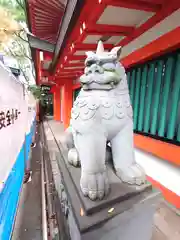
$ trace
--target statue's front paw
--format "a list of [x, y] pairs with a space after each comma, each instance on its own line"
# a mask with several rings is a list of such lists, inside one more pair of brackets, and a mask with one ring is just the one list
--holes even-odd
[[116, 169], [116, 173], [117, 175], [122, 181], [123, 182], [134, 185], [141, 185], [145, 183], [146, 179], [144, 170], [136, 163], [133, 164], [127, 168], [123, 169]]
[[74, 148], [73, 148], [69, 150], [68, 153], [68, 160], [69, 164], [70, 164], [76, 167], [80, 166], [80, 162], [77, 150]]
[[88, 196], [91, 200], [101, 199], [106, 195], [108, 194], [109, 190], [109, 183], [108, 179], [107, 174], [106, 172], [101, 172], [99, 173], [92, 174], [88, 173], [82, 173], [82, 174], [80, 182], [81, 189], [83, 193], [84, 196]]

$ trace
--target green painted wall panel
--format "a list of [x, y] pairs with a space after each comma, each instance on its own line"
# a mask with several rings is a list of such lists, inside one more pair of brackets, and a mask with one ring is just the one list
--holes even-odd
[[180, 143], [180, 123], [178, 123], [179, 125], [178, 124], [177, 135], [177, 141], [179, 141]]
[[152, 109], [152, 120], [151, 124], [150, 133], [154, 135], [155, 134], [156, 134], [157, 129], [158, 113], [159, 109], [160, 93], [162, 78], [163, 62], [161, 59], [159, 62], [158, 60], [157, 67], [157, 76], [154, 89], [153, 88], [154, 93], [153, 97], [154, 99], [152, 100], [154, 100], [152, 104], [153, 104]]
[[140, 92], [141, 76], [141, 70], [140, 66], [137, 70], [137, 72], [135, 82], [135, 90], [134, 105], [134, 115], [133, 113], [134, 119], [134, 129], [136, 129], [137, 128], [138, 118], [139, 103], [140, 97]]
[[177, 59], [177, 61], [175, 71], [173, 91], [172, 97], [171, 114], [171, 115], [168, 126], [167, 138], [169, 139], [173, 139], [174, 137], [175, 131], [175, 127], [177, 116], [178, 104], [179, 100], [180, 86], [180, 54], [178, 54]]
[[138, 132], [143, 132], [147, 134], [155, 135], [180, 142], [180, 74], [180, 52], [178, 49], [177, 51], [160, 57], [154, 60], [140, 65], [140, 66], [129, 69], [127, 73], [130, 95], [133, 107], [134, 115], [134, 130]]
[[132, 106], [134, 102], [134, 98], [135, 84], [135, 80], [136, 72], [135, 68], [132, 72], [131, 80], [130, 91], [130, 95]]
[[170, 87], [172, 72], [173, 67], [174, 59], [173, 57], [169, 57], [166, 64], [166, 69], [164, 79], [165, 85], [164, 83], [162, 98], [162, 102], [160, 108], [161, 106], [160, 115], [159, 128], [158, 135], [162, 137], [164, 137], [165, 133], [166, 116], [167, 110], [168, 100]]
[[139, 114], [138, 127], [139, 128], [136, 130], [141, 131], [143, 130], [144, 110], [146, 89], [146, 84], [148, 71], [148, 67], [149, 66], [145, 65], [142, 71], [142, 79], [141, 83], [140, 96]]
[[130, 80], [131, 74], [129, 70], [127, 73], [127, 81], [129, 87], [130, 85]]
[[154, 63], [151, 63], [148, 74], [147, 85], [148, 86], [146, 90], [147, 94], [146, 92], [145, 110], [144, 126], [143, 131], [147, 133], [149, 132], [150, 124], [150, 117], [152, 101], [152, 93], [153, 89], [154, 75], [155, 67]]

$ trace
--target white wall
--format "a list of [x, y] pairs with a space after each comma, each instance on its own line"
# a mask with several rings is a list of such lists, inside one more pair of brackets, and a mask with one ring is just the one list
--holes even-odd
[[169, 190], [170, 190], [179, 196], [180, 196], [180, 169], [179, 167], [172, 164], [165, 160], [159, 158], [143, 151], [136, 149], [135, 152], [136, 161], [143, 167], [147, 175], [151, 177], [151, 178], [159, 183]]
[[8, 68], [4, 67], [4, 65], [0, 63], [0, 125], [2, 122], [1, 118], [3, 111], [6, 115], [8, 110], [10, 111], [10, 114], [12, 114], [12, 108], [15, 112], [16, 108], [19, 113], [17, 119], [14, 119], [14, 124], [11, 118], [11, 124], [7, 127], [7, 116], [5, 122], [6, 127], [0, 127], [0, 163], [1, 161], [0, 168], [0, 191], [3, 186], [3, 182], [5, 182], [15, 162], [24, 142], [26, 133], [30, 128], [31, 123], [35, 112], [28, 113], [28, 105], [34, 105], [34, 100], [31, 95], [31, 100], [25, 100], [24, 93], [24, 88], [22, 84], [13, 76]]

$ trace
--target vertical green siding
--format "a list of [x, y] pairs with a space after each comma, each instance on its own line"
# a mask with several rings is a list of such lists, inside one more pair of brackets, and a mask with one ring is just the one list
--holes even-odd
[[128, 72], [127, 75], [127, 81], [129, 87], [130, 79], [130, 72]]
[[137, 128], [138, 118], [139, 102], [140, 98], [140, 94], [141, 78], [141, 68], [138, 68], [137, 71], [136, 77], [135, 82], [136, 80], [135, 87], [135, 93], [134, 106], [133, 104], [134, 108], [134, 115], [133, 113], [134, 119], [134, 129], [136, 129]]
[[177, 141], [179, 141], [180, 143], [180, 124], [178, 125], [177, 134]]
[[144, 130], [143, 129], [144, 112], [145, 99], [146, 89], [146, 84], [148, 71], [148, 67], [149, 66], [145, 65], [142, 72], [142, 80], [141, 84], [140, 97], [140, 104], [139, 113], [138, 126], [137, 130], [140, 131]]
[[129, 69], [127, 73], [129, 89], [134, 113], [134, 130], [138, 132], [156, 136], [164, 139], [168, 139], [180, 142], [180, 55], [179, 50], [174, 53], [162, 56], [159, 58], [140, 65], [136, 67]]
[[133, 105], [134, 99], [135, 83], [135, 77], [136, 71], [135, 68], [132, 72], [131, 81], [130, 79], [131, 83], [130, 93], [131, 101], [132, 105]]
[[177, 115], [178, 107], [179, 98], [180, 88], [180, 54], [178, 54], [177, 59], [177, 61], [175, 71], [175, 77], [173, 89], [172, 101], [171, 110], [171, 117], [169, 121], [168, 127], [167, 138], [172, 139], [173, 139], [175, 131], [175, 127]]
[[171, 57], [169, 57], [166, 64], [166, 69], [164, 79], [165, 82], [162, 93], [162, 100], [160, 114], [159, 130], [158, 133], [159, 136], [163, 137], [165, 133], [165, 127], [166, 119], [167, 107], [169, 94], [171, 79], [173, 64], [174, 59]]
[[150, 114], [152, 102], [152, 96], [153, 86], [154, 76], [154, 72], [155, 68], [154, 63], [151, 63], [149, 70], [147, 84], [148, 82], [146, 94], [145, 109], [144, 127], [143, 131], [147, 133], [148, 133], [150, 126]]
[[154, 93], [153, 98], [154, 98], [152, 102], [153, 106], [152, 107], [152, 119], [150, 131], [151, 134], [155, 135], [157, 130], [157, 126], [158, 112], [159, 108], [160, 94], [161, 85], [162, 77], [163, 63], [164, 62], [160, 60], [157, 64], [157, 78], [155, 79], [155, 83], [153, 91], [154, 91]]

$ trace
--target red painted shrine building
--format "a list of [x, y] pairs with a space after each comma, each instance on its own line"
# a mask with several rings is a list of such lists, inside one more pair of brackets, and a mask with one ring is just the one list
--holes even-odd
[[73, 102], [80, 88], [79, 77], [83, 72], [85, 55], [85, 51], [95, 51], [99, 40], [103, 40], [105, 49], [109, 50], [116, 46], [122, 46], [121, 62], [126, 69], [131, 99], [134, 112], [134, 141], [136, 149], [136, 159], [145, 169], [148, 179], [161, 190], [166, 200], [180, 209], [180, 172], [179, 168], [180, 164], [180, 36], [180, 0], [174, 0], [70, 0], [50, 0], [26, 0], [27, 20], [30, 32], [29, 39], [35, 65], [38, 85], [52, 85], [54, 113], [54, 120], [63, 122], [66, 129], [69, 125], [70, 115]]

